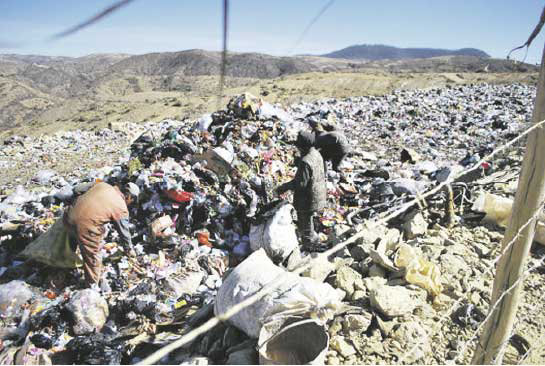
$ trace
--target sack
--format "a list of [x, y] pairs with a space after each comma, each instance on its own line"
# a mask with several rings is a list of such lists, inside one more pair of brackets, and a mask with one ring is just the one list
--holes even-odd
[[282, 261], [287, 258], [298, 245], [295, 227], [292, 221], [292, 213], [294, 208], [290, 203], [282, 202], [264, 215], [260, 224], [251, 226], [249, 235], [250, 241], [250, 247], [253, 252], [263, 248], [269, 257], [274, 260], [279, 259]]
[[83, 262], [81, 256], [72, 250], [70, 246], [68, 231], [67, 233], [61, 216], [49, 229], [26, 247], [20, 255], [24, 258], [37, 261], [54, 267], [67, 268], [73, 268], [80, 267]]
[[310, 278], [300, 277], [273, 264], [262, 248], [249, 256], [229, 274], [218, 291], [214, 309], [216, 316], [220, 315], [251, 296], [282, 275], [283, 281], [270, 293], [264, 296], [257, 302], [243, 309], [227, 320], [232, 325], [243, 331], [250, 337], [257, 338], [263, 325], [270, 322], [276, 322], [295, 317], [315, 319], [323, 324], [341, 308], [341, 294], [328, 284], [322, 283]]

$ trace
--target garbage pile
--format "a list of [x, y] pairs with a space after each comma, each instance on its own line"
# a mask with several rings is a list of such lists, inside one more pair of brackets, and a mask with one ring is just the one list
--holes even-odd
[[[117, 163], [68, 180], [49, 168], [37, 171], [31, 185], [2, 188], [0, 199], [0, 303], [3, 325], [0, 332], [0, 362], [8, 364], [20, 361], [31, 364], [63, 363], [100, 364], [135, 363], [214, 315], [224, 312], [282, 274], [316, 255], [299, 251], [290, 203], [274, 195], [274, 189], [294, 175], [294, 137], [313, 120], [344, 130], [354, 150], [342, 164], [340, 173], [327, 171], [328, 203], [315, 224], [323, 244], [331, 247], [354, 229], [366, 231], [363, 239], [329, 259], [316, 263], [300, 277], [293, 275], [287, 285], [231, 320], [222, 324], [164, 359], [160, 363], [362, 363], [393, 362], [417, 340], [423, 341], [404, 362], [445, 362], [444, 356], [431, 354], [431, 339], [426, 335], [437, 315], [463, 293], [464, 271], [482, 257], [490, 256], [499, 237], [493, 231], [478, 229], [484, 238], [479, 246], [467, 248], [453, 239], [468, 240], [468, 230], [460, 225], [447, 234], [442, 207], [444, 195], [429, 202], [428, 210], [415, 208], [391, 221], [388, 226], [369, 228], [368, 220], [396, 207], [474, 163], [528, 125], [535, 88], [524, 85], [480, 85], [398, 92], [386, 96], [322, 100], [283, 108], [247, 94], [234, 97], [226, 108], [192, 121], [163, 121], [137, 136]], [[109, 230], [102, 251], [104, 276], [110, 288], [99, 291], [83, 288], [82, 269], [66, 269], [52, 257], [27, 250], [25, 259], [20, 255], [38, 236], [54, 226], [66, 208], [87, 188], [102, 180], [116, 186], [132, 182], [142, 190], [137, 206], [130, 214], [132, 238], [137, 257], [125, 256], [115, 230]], [[457, 207], [470, 209], [473, 183], [520, 165], [520, 156], [507, 154], [485, 163], [474, 173], [460, 177], [455, 188]], [[484, 310], [487, 289], [481, 288], [474, 305]], [[14, 149], [19, 137], [9, 139], [4, 148]], [[311, 350], [308, 354], [295, 354], [304, 346]], [[465, 223], [461, 213], [457, 223]]]

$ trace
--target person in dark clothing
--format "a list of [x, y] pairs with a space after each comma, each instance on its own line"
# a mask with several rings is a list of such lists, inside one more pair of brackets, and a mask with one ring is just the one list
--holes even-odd
[[344, 158], [347, 156], [351, 149], [348, 141], [342, 132], [331, 125], [327, 125], [327, 132], [321, 123], [313, 119], [309, 120], [309, 124], [313, 131], [315, 140], [314, 146], [318, 149], [323, 158], [324, 162], [331, 161], [333, 170], [338, 172], [339, 166]]
[[129, 226], [129, 214], [128, 207], [139, 194], [139, 188], [133, 183], [129, 183], [124, 189], [124, 194], [118, 188], [102, 182], [96, 184], [76, 200], [75, 204], [66, 211], [63, 218], [64, 224], [69, 234], [70, 241], [75, 249], [75, 245], [79, 246], [84, 263], [83, 267], [87, 285], [98, 284], [101, 278], [102, 270], [102, 261], [100, 257], [100, 252], [105, 233], [104, 224], [113, 222], [129, 255], [135, 256]]
[[319, 238], [314, 229], [313, 217], [315, 213], [325, 207], [326, 199], [326, 185], [323, 160], [319, 152], [313, 147], [314, 143], [314, 137], [311, 133], [304, 131], [300, 131], [295, 143], [301, 154], [301, 158], [296, 161], [297, 167], [297, 171], [295, 176], [291, 181], [281, 185], [276, 190], [279, 195], [289, 190], [294, 191], [294, 206], [297, 212], [298, 219], [297, 224], [302, 240], [303, 246], [311, 249], [319, 244]]

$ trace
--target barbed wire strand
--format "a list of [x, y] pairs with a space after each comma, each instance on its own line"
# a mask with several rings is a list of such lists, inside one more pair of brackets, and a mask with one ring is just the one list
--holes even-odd
[[301, 42], [312, 27], [320, 18], [327, 10], [330, 6], [331, 7], [336, 0], [331, 0], [326, 4], [325, 4], [323, 8], [321, 8], [319, 12], [313, 17], [309, 23], [305, 28], [296, 41], [292, 47], [287, 53], [287, 55], [291, 55]]
[[59, 33], [55, 34], [48, 39], [51, 40], [55, 40], [66, 37], [83, 29], [95, 23], [111, 13], [117, 10], [122, 7], [127, 5], [135, 0], [121, 0], [106, 8], [92, 17], [85, 21], [77, 25]]
[[[473, 334], [471, 338], [464, 342], [463, 345], [455, 358], [455, 360], [462, 356], [465, 352], [469, 343], [478, 336], [480, 331], [484, 325], [493, 314], [494, 311], [498, 306], [503, 298], [510, 292], [520, 283], [525, 280], [530, 273], [531, 272], [541, 266], [545, 263], [545, 254], [538, 263], [532, 267], [527, 270], [523, 272], [519, 279], [512, 284], [509, 288], [505, 290], [493, 305], [493, 306], [489, 308], [487, 316], [485, 318], [477, 328]], [[509, 338], [505, 341], [508, 342]]]
[[[292, 272], [287, 272], [280, 275], [253, 295], [233, 307], [224, 313], [216, 316], [188, 333], [172, 343], [158, 350], [137, 364], [153, 364], [174, 350], [190, 342], [202, 334], [211, 329], [221, 321], [225, 321], [243, 309], [253, 304], [276, 288], [279, 283], [287, 273], [299, 274], [310, 268], [312, 264], [324, 259], [363, 237], [366, 232], [362, 230], [349, 238], [326, 251], [317, 255], [316, 257]], [[479, 168], [485, 162], [495, 155], [512, 145], [537, 128], [541, 128], [545, 121], [542, 120], [523, 131], [516, 137], [497, 148], [477, 162], [470, 168], [459, 172], [429, 191], [421, 195], [421, 199], [428, 197], [438, 192], [446, 185], [451, 183], [462, 175]], [[406, 211], [417, 203], [418, 199], [414, 199], [389, 214], [378, 218], [378, 220], [370, 223], [369, 228], [377, 227], [388, 222], [388, 221]]]
[[[525, 360], [531, 353], [531, 352], [539, 346], [543, 346], [539, 344], [534, 344], [534, 345], [529, 347], [529, 348], [520, 358], [520, 359], [517, 364], [522, 364]], [[543, 304], [545, 300], [545, 292], [544, 292], [540, 299], [535, 302], [543, 305]], [[531, 313], [527, 313], [527, 314], [522, 320], [518, 321], [519, 324], [530, 319], [530, 317]], [[543, 314], [543, 309], [538, 309], [539, 312], [540, 310]]]
[[229, 7], [229, 0], [223, 0], [223, 11], [222, 44], [221, 62], [220, 69], [220, 74], [218, 91], [217, 104], [217, 110], [221, 109], [223, 94], [225, 79], [226, 70], [227, 62], [227, 55], [228, 47], [227, 49], [228, 33], [229, 25], [228, 21]]
[[[519, 229], [511, 241], [505, 245], [503, 249], [495, 259], [485, 270], [479, 278], [472, 281], [470, 285], [466, 291], [466, 295], [456, 300], [437, 321], [437, 326], [441, 325], [445, 320], [449, 318], [453, 311], [464, 301], [479, 282], [479, 280], [487, 274], [492, 274], [495, 268], [495, 265], [498, 263], [502, 256], [506, 254], [510, 247], [514, 244], [525, 228], [529, 225], [541, 214], [545, 200], [544, 200], [536, 210], [532, 217], [527, 220]], [[397, 363], [401, 363], [417, 349], [421, 344], [421, 343], [414, 346], [401, 357]], [[436, 333], [435, 331], [432, 336]]]
[[[507, 56], [507, 59], [509, 59], [512, 52], [513, 52], [524, 47], [526, 47], [526, 54], [528, 51], [528, 49], [531, 44], [535, 38], [540, 32], [542, 28], [545, 23], [545, 7], [544, 7], [541, 14], [538, 24], [535, 27], [533, 31], [526, 42], [522, 45], [515, 48], [511, 50]], [[526, 57], [525, 55], [524, 60]]]

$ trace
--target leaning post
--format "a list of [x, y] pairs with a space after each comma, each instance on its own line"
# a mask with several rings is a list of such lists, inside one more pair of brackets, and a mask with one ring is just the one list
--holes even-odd
[[[507, 343], [510, 338], [520, 298], [523, 281], [521, 281], [498, 302], [497, 306], [492, 307], [505, 292], [513, 286], [523, 274], [526, 260], [535, 234], [536, 218], [535, 212], [541, 209], [545, 191], [545, 130], [541, 127], [536, 129], [529, 134], [521, 172], [516, 193], [509, 225], [505, 233], [502, 243], [502, 253], [510, 242], [514, 242], [499, 260], [492, 293], [489, 312], [490, 316], [484, 327], [475, 351], [471, 364], [501, 364]], [[545, 119], [545, 50], [544, 48], [532, 119], [534, 124]], [[530, 220], [530, 224], [522, 228]], [[520, 236], [516, 236], [520, 229]]]

